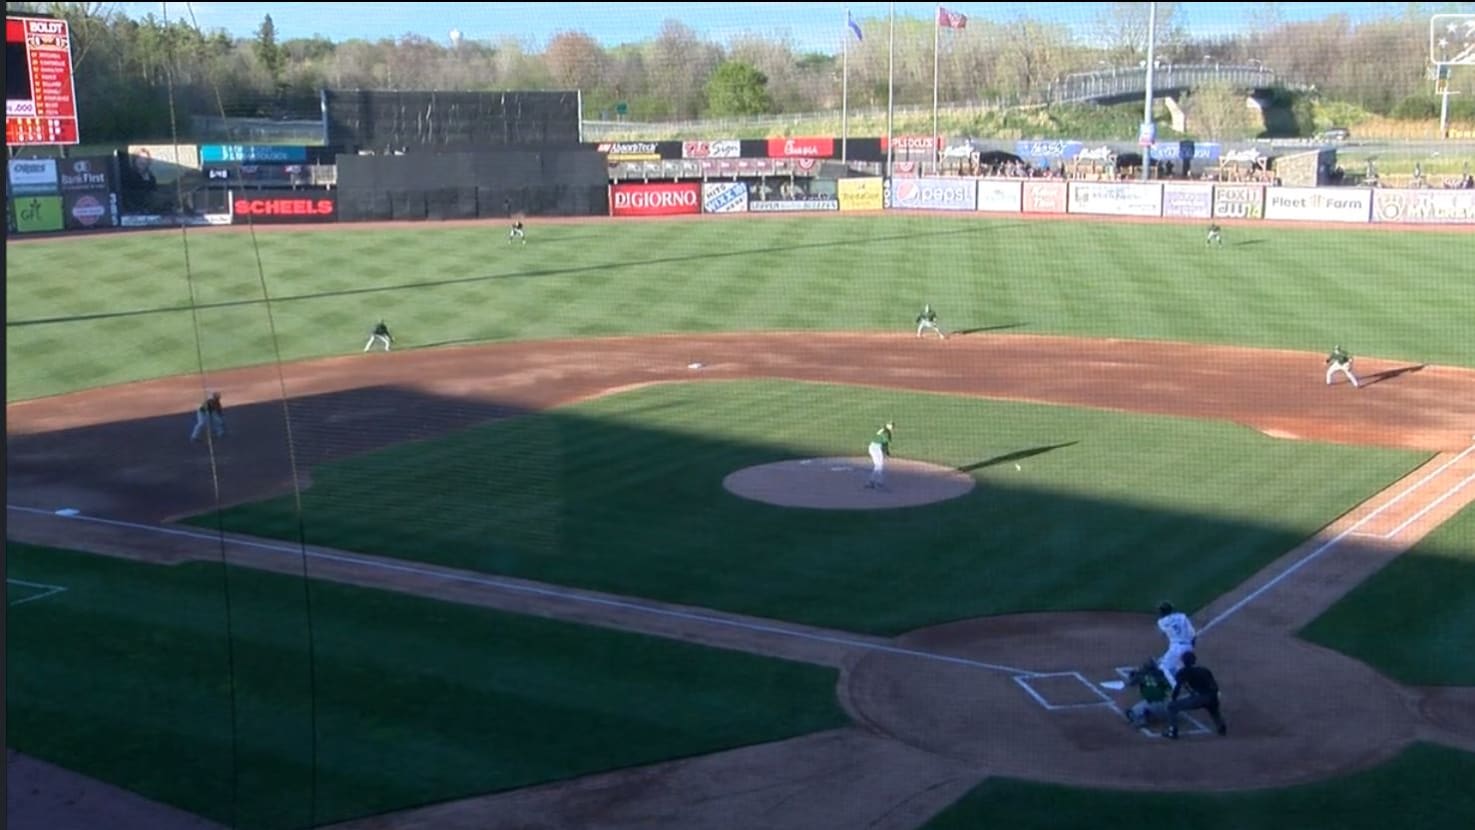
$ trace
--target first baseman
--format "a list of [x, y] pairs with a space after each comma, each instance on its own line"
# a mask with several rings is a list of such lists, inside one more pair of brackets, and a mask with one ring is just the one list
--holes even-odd
[[865, 486], [869, 489], [880, 489], [884, 487], [884, 477], [885, 459], [891, 455], [890, 447], [895, 423], [889, 421], [876, 432], [868, 446], [868, 451], [874, 467]]
[[1326, 375], [1326, 384], [1331, 385], [1333, 381], [1333, 375], [1338, 372], [1344, 374], [1355, 388], [1361, 386], [1351, 367], [1352, 361], [1350, 354], [1345, 351], [1342, 346], [1336, 345], [1325, 361], [1327, 366]]
[[190, 438], [191, 443], [196, 441], [200, 433], [208, 423], [215, 437], [220, 438], [225, 436], [225, 425], [220, 393], [216, 391], [211, 393], [201, 405], [197, 408], [195, 422]]
[[1184, 613], [1176, 610], [1170, 602], [1162, 602], [1158, 608], [1159, 617], [1157, 626], [1168, 640], [1168, 647], [1159, 661], [1159, 666], [1169, 684], [1176, 684], [1177, 674], [1181, 667], [1183, 655], [1193, 650], [1196, 644], [1196, 631], [1192, 623]]

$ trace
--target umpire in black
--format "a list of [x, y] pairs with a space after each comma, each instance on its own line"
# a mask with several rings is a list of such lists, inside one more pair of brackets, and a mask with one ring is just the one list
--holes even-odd
[[[1206, 710], [1210, 715], [1220, 736], [1227, 735], [1227, 726], [1220, 712], [1219, 688], [1212, 672], [1197, 663], [1196, 655], [1190, 651], [1182, 656], [1182, 667], [1177, 674], [1176, 681], [1168, 708], [1169, 716], [1169, 725], [1166, 736], [1175, 740], [1178, 736], [1177, 721], [1179, 712], [1200, 709]], [[1180, 694], [1186, 690], [1188, 694], [1180, 699]]]

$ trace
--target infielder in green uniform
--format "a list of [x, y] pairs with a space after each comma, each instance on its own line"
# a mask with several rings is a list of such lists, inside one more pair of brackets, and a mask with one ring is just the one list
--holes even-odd
[[1358, 379], [1351, 370], [1352, 357], [1338, 344], [1326, 359], [1327, 368], [1326, 375], [1326, 384], [1331, 386], [1334, 373], [1340, 372], [1346, 376], [1355, 388], [1360, 386]]
[[867, 489], [882, 489], [884, 485], [884, 477], [885, 459], [891, 455], [890, 447], [895, 423], [888, 421], [874, 435], [868, 447], [868, 451], [873, 463], [873, 468], [866, 485]]
[[924, 330], [929, 328], [937, 332], [940, 339], [945, 339], [945, 335], [936, 321], [938, 316], [928, 303], [916, 318], [917, 328], [916, 334], [919, 339]]

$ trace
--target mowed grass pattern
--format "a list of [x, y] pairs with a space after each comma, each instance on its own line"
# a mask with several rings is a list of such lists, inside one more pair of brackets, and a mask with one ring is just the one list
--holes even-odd
[[507, 245], [501, 223], [471, 228], [416, 225], [390, 230], [343, 229], [246, 233], [196, 230], [175, 234], [129, 234], [32, 242], [7, 246], [7, 400], [14, 400], [151, 377], [268, 362], [275, 358], [262, 277], [284, 359], [340, 354], [360, 349], [375, 319], [387, 318], [404, 348], [450, 342], [666, 332], [796, 329], [905, 330], [922, 303], [933, 303], [951, 330], [1017, 324], [1009, 331], [1178, 340], [1324, 351], [1341, 342], [1357, 356], [1474, 366], [1467, 333], [1475, 302], [1466, 277], [1475, 256], [1475, 235], [1232, 227], [1222, 249], [1205, 249], [1201, 227], [969, 217], [836, 217], [530, 225], [529, 245]]
[[[1145, 612], [1164, 595], [1189, 608], [1205, 604], [1423, 460], [1428, 454], [1270, 439], [1238, 425], [816, 384], [745, 381], [678, 384], [647, 388], [323, 465], [302, 497], [308, 542], [880, 635], [977, 615], [1043, 610], [1114, 609]], [[879, 511], [822, 511], [779, 508], [729, 495], [721, 485], [725, 475], [753, 464], [818, 456], [861, 456], [877, 424], [896, 419], [895, 455], [973, 471], [980, 485], [965, 497], [924, 507]], [[220, 517], [227, 530], [296, 539], [299, 525], [292, 497], [227, 509]], [[843, 485], [861, 489], [865, 473], [857, 469]], [[194, 521], [213, 530], [218, 520], [210, 514]]]
[[1363, 660], [1402, 683], [1421, 685], [1475, 685], [1475, 649], [1471, 648], [1475, 622], [1475, 505], [1469, 505], [1371, 578], [1364, 582], [1301, 632], [1305, 638]]
[[307, 827], [412, 806], [781, 739], [847, 724], [835, 697], [836, 671], [678, 642], [338, 585], [200, 563], [171, 568], [6, 542], [9, 577], [67, 586], [68, 591], [7, 609], [7, 746], [238, 828]]

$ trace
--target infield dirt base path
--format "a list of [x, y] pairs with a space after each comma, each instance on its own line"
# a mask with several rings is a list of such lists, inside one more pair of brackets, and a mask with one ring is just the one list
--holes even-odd
[[[369, 557], [310, 560], [314, 576], [640, 631], [838, 667], [838, 696], [856, 724], [831, 732], [352, 822], [352, 828], [621, 827], [916, 827], [991, 775], [1113, 788], [1205, 790], [1279, 786], [1344, 773], [1386, 760], [1417, 739], [1475, 750], [1471, 689], [1406, 689], [1348, 658], [1297, 640], [1295, 630], [1475, 497], [1471, 413], [1475, 411], [1475, 371], [1360, 360], [1364, 389], [1324, 385], [1321, 355], [1179, 344], [980, 333], [938, 341], [908, 335], [772, 333], [518, 343], [328, 358], [282, 367], [297, 457], [287, 457], [281, 387], [275, 366], [153, 381], [9, 405], [10, 538], [164, 561], [221, 555], [199, 538], [163, 535], [149, 526], [215, 505], [207, 451], [185, 440], [203, 386], [223, 390], [232, 434], [215, 446], [222, 498], [227, 504], [277, 494], [322, 461], [645, 384], [766, 377], [896, 388], [1233, 421], [1280, 438], [1424, 449], [1437, 454], [1428, 464], [1195, 615], [1228, 692], [1229, 739], [1189, 735], [1180, 745], [1131, 732], [1112, 708], [1130, 701], [1124, 692], [1103, 698], [1098, 681], [1161, 650], [1160, 637], [1146, 614], [1030, 614], [957, 622], [886, 641], [690, 609], [690, 618], [662, 614], [658, 603], [598, 607], [561, 588], [559, 597], [529, 594], [511, 580], [457, 581], [455, 574], [388, 572]], [[130, 528], [48, 515], [61, 506], [137, 524]], [[271, 569], [273, 559], [245, 541], [231, 560]], [[1254, 698], [1255, 689], [1277, 689], [1274, 705]], [[1328, 698], [1326, 688], [1357, 688], [1359, 694]]]

